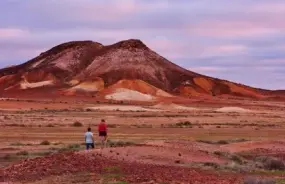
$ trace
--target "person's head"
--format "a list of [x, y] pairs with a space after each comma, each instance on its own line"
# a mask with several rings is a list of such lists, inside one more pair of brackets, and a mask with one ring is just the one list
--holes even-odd
[[105, 120], [103, 119], [101, 119], [101, 123], [105, 123]]
[[89, 132], [91, 132], [91, 128], [90, 127], [86, 130]]

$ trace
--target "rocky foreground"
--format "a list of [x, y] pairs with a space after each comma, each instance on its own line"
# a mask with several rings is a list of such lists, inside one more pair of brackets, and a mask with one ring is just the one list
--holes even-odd
[[185, 183], [194, 184], [201, 183], [205, 184], [209, 183], [214, 184], [236, 184], [241, 182], [242, 176], [234, 174], [205, 171], [190, 168], [171, 166], [161, 166], [149, 164], [135, 163], [126, 162], [122, 160], [113, 160], [109, 158], [107, 159], [103, 157], [100, 153], [88, 154], [79, 154], [75, 152], [69, 152], [67, 153], [58, 153], [45, 157], [30, 159], [26, 160], [1, 170], [0, 175], [0, 181], [9, 182], [18, 181], [22, 182], [42, 180], [51, 176], [58, 176], [70, 174], [75, 174], [81, 172], [89, 172], [93, 177], [94, 183], [100, 183], [103, 174], [110, 168], [119, 168], [121, 175], [120, 180], [129, 183]]

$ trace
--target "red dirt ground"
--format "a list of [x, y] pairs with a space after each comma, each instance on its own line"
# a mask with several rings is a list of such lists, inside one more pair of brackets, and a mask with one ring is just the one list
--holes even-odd
[[84, 155], [72, 152], [67, 153], [60, 153], [41, 158], [37, 158], [23, 161], [0, 171], [0, 181], [33, 181], [42, 179], [49, 176], [57, 175], [70, 174], [79, 172], [90, 171], [90, 173], [94, 173], [99, 175], [103, 173], [105, 167], [117, 167], [121, 169], [124, 174], [124, 181], [132, 183], [141, 183], [146, 182], [159, 183], [163, 182], [174, 183], [183, 183], [196, 184], [198, 183], [205, 184], [209, 183], [214, 184], [237, 184], [241, 182], [242, 177], [236, 174], [220, 173], [216, 173], [187, 168], [171, 166], [162, 166], [138, 163], [134, 162], [132, 163], [122, 162], [117, 160], [107, 159], [101, 156], [100, 154]]
[[[168, 165], [173, 166], [177, 160], [179, 163], [184, 164], [195, 162], [203, 163], [211, 161], [218, 164], [222, 164], [227, 162], [227, 160], [220, 157], [211, 153], [218, 149], [218, 146], [209, 145], [202, 143], [198, 143], [187, 141], [170, 141], [172, 142], [164, 141], [151, 141], [144, 145], [112, 148], [108, 148], [101, 150], [103, 151], [98, 150], [94, 150], [95, 153], [99, 151], [102, 155], [107, 157], [130, 162], [134, 162], [134, 161], [142, 163], [161, 165]], [[87, 152], [82, 152], [80, 153], [84, 154]]]

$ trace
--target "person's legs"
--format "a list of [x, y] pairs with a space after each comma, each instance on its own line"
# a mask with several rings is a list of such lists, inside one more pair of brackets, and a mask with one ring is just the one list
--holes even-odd
[[90, 147], [89, 143], [86, 143], [86, 150], [89, 150], [89, 145]]
[[104, 147], [107, 147], [107, 135], [105, 135], [104, 138]]
[[92, 149], [94, 149], [95, 145], [94, 147], [94, 143], [91, 144]]
[[104, 132], [100, 131], [99, 133], [99, 137], [101, 149], [103, 149], [104, 141]]
[[101, 149], [105, 148], [104, 147], [104, 136], [100, 135], [100, 136]]

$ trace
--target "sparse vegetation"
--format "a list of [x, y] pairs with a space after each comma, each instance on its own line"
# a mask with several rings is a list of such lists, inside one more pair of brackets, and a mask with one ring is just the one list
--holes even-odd
[[[50, 110], [41, 110], [32, 109], [33, 112], [5, 112], [11, 120], [1, 124], [3, 135], [8, 135], [14, 143], [5, 143], [3, 147], [4, 154], [0, 157], [0, 162], [2, 161], [8, 164], [2, 167], [16, 163], [15, 161], [54, 154], [53, 155], [43, 159], [47, 161], [51, 158], [57, 157], [57, 152], [66, 151], [74, 151], [86, 149], [84, 144], [66, 144], [66, 140], [75, 142], [84, 141], [80, 138], [84, 133], [85, 128], [71, 128], [74, 127], [91, 126], [95, 136], [97, 124], [99, 117], [105, 117], [108, 123], [108, 127], [117, 129], [110, 129], [110, 135], [112, 140], [107, 142], [112, 147], [122, 147], [137, 144], [130, 141], [126, 141], [124, 137], [139, 142], [143, 142], [149, 139], [147, 146], [141, 145], [140, 149], [147, 147], [146, 151], [150, 156], [141, 159], [147, 159], [156, 163], [156, 158], [160, 158], [160, 152], [164, 153], [164, 145], [171, 147], [174, 141], [176, 150], [169, 149], [174, 156], [169, 162], [173, 165], [175, 164], [187, 167], [195, 167], [207, 170], [215, 170], [220, 173], [231, 171], [230, 174], [243, 176], [248, 175], [267, 177], [284, 177], [284, 161], [273, 159], [264, 159], [256, 160], [255, 157], [259, 154], [265, 155], [268, 153], [280, 157], [279, 150], [275, 152], [278, 148], [279, 142], [273, 142], [272, 145], [277, 146], [273, 149], [268, 148], [259, 150], [254, 141], [267, 139], [270, 140], [279, 140], [284, 137], [280, 132], [284, 129], [283, 124], [283, 120], [265, 120], [262, 122], [258, 122], [264, 115], [252, 114], [253, 118], [248, 118], [246, 114], [242, 114], [236, 119], [232, 118], [227, 120], [224, 114], [217, 114], [209, 115], [199, 111], [186, 113], [184, 112], [146, 112], [142, 113], [130, 112], [123, 112], [118, 113], [114, 111], [110, 112], [95, 111], [91, 113], [87, 113], [89, 110], [78, 105], [74, 106], [70, 104], [68, 107], [72, 110], [51, 110], [53, 107], [49, 105]], [[106, 184], [123, 183], [125, 176], [120, 173], [120, 169], [112, 166], [103, 170], [103, 165], [99, 172], [90, 173], [88, 168], [88, 172], [84, 175], [84, 179], [78, 177], [75, 181], [85, 181], [88, 176], [89, 183], [96, 178]], [[121, 153], [122, 148], [109, 148], [100, 153], [100, 156], [109, 158], [129, 161], [137, 156], [131, 154], [132, 150], [136, 150], [136, 148], [126, 148]], [[206, 159], [207, 163], [195, 163], [186, 161], [188, 155], [186, 151], [178, 149], [182, 146], [187, 149], [193, 145], [195, 145], [201, 155], [196, 154]], [[252, 139], [253, 147], [249, 144], [244, 144], [250, 149], [244, 153], [250, 156], [248, 157], [239, 153], [225, 152], [228, 150], [238, 151], [241, 145], [227, 145], [231, 143], [249, 141], [246, 139]], [[203, 139], [197, 141], [215, 145], [197, 144], [192, 142], [191, 139]], [[53, 139], [62, 131], [65, 131], [65, 137], [59, 136], [57, 140]], [[154, 146], [157, 151], [155, 156], [152, 155], [150, 146]], [[45, 140], [54, 141], [49, 144], [41, 143], [41, 140]], [[87, 155], [98, 155], [97, 151], [91, 152]], [[10, 127], [6, 124], [13, 123], [16, 127]], [[19, 134], [11, 134], [7, 131], [15, 131]], [[96, 141], [95, 149], [98, 148], [99, 141]], [[216, 125], [222, 127], [222, 129], [216, 129]], [[112, 165], [112, 162], [108, 162], [106, 166]], [[72, 177], [79, 173], [71, 173]], [[275, 180], [279, 184], [284, 181]], [[217, 164], [218, 160], [225, 161]], [[127, 179], [132, 172], [128, 172]], [[255, 128], [261, 129], [255, 132]], [[127, 171], [124, 165], [123, 171]], [[218, 118], [209, 118], [207, 117], [220, 117]], [[50, 146], [39, 146], [40, 144]], [[93, 99], [94, 103], [98, 99]], [[37, 128], [39, 124], [42, 128]], [[264, 132], [268, 129], [268, 134]], [[219, 177], [223, 178], [223, 173]], [[142, 118], [133, 118], [137, 116]], [[186, 129], [191, 127], [195, 129]], [[48, 132], [44, 135], [42, 132]], [[33, 128], [29, 128], [32, 124]], [[261, 133], [263, 137], [260, 139]], [[42, 135], [42, 139], [38, 140]], [[234, 139], [240, 137], [242, 139]], [[26, 154], [23, 150], [27, 150]]]
[[242, 164], [243, 162], [242, 158], [238, 157], [240, 156], [235, 155], [231, 155], [230, 159], [233, 160], [233, 161], [239, 163], [237, 164]]
[[14, 146], [23, 146], [27, 145], [19, 142], [14, 142], [16, 143], [12, 143], [9, 145]]
[[219, 164], [212, 162], [206, 162], [202, 164], [205, 166], [211, 167], [215, 168], [218, 168], [219, 166]]
[[130, 146], [136, 144], [134, 142], [126, 141], [127, 142], [121, 141], [114, 141], [108, 140], [107, 143], [110, 147], [119, 147]]
[[77, 151], [81, 149], [82, 147], [81, 148], [80, 144], [70, 144], [62, 148], [58, 149], [59, 152], [72, 151]]
[[51, 143], [49, 141], [45, 140], [41, 142], [40, 145], [50, 145]]
[[104, 167], [103, 170], [109, 172], [116, 172], [120, 171], [120, 168], [119, 168], [115, 166], [111, 166], [109, 167]]
[[71, 144], [67, 146], [68, 149], [72, 149], [73, 150], [81, 148], [80, 147], [80, 145], [78, 144]]
[[83, 125], [83, 124], [77, 121], [73, 123], [73, 126], [76, 127], [82, 127]]
[[102, 175], [103, 183], [109, 184], [113, 183], [111, 184], [128, 184], [126, 183], [128, 182], [120, 181], [124, 175], [121, 170], [120, 168], [116, 167], [107, 167], [103, 169], [105, 173]]
[[276, 180], [272, 179], [263, 179], [255, 177], [248, 177], [244, 179], [244, 184], [276, 184]]
[[234, 139], [230, 140], [220, 140], [216, 141], [208, 140], [197, 140], [197, 142], [205, 143], [210, 144], [226, 144], [235, 143], [249, 141], [246, 139]]
[[64, 143], [61, 142], [57, 142], [53, 143], [53, 145], [60, 145]]
[[228, 144], [230, 143], [226, 140], [221, 140], [217, 141], [217, 144]]
[[135, 125], [131, 125], [131, 127], [142, 128], [152, 128], [154, 127], [150, 124], [133, 124]]
[[113, 124], [109, 124], [108, 127], [111, 128], [116, 128], [120, 125]]
[[270, 170], [285, 170], [285, 164], [283, 160], [276, 158], [268, 156], [264, 157], [264, 156], [260, 157], [259, 157], [255, 159], [257, 161], [262, 163], [265, 169]]
[[175, 124], [175, 126], [179, 127], [183, 127], [192, 128], [192, 123], [188, 121], [184, 121], [186, 122], [180, 122]]
[[229, 153], [218, 151], [217, 151], [212, 152], [216, 155], [221, 156], [225, 156]]
[[8, 159], [8, 161], [13, 159], [13, 156], [10, 154], [5, 154], [2, 158], [2, 159], [7, 161]]
[[19, 151], [21, 152], [17, 152], [16, 155], [21, 156], [26, 156], [30, 154], [26, 151]]
[[10, 124], [5, 124], [5, 126], [16, 127], [26, 127], [26, 125], [24, 124], [19, 124], [14, 123]]

